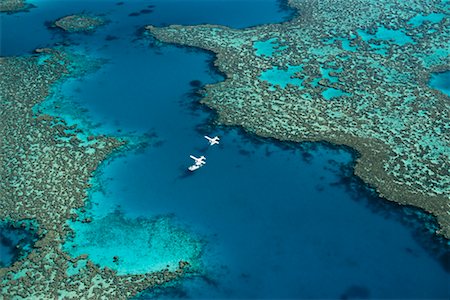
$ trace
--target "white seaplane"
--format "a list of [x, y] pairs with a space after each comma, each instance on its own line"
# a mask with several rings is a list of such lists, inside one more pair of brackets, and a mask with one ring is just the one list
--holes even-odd
[[188, 167], [188, 168], [190, 171], [194, 171], [202, 167], [206, 164], [206, 157], [204, 156], [202, 156], [198, 158], [192, 155], [190, 155], [190, 159], [191, 157], [194, 161], [194, 164]]
[[208, 136], [204, 136], [208, 141], [211, 147], [212, 146], [216, 144], [220, 144], [219, 143], [220, 138], [217, 136], [216, 136], [213, 138], [212, 138]]

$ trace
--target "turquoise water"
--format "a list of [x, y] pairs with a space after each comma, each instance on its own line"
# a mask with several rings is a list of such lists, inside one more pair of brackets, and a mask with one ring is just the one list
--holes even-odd
[[441, 22], [445, 17], [445, 14], [439, 13], [432, 13], [428, 15], [425, 15], [419, 14], [409, 20], [408, 23], [414, 27], [418, 27], [422, 25], [423, 25], [424, 22], [437, 23]]
[[[197, 274], [170, 287], [148, 292], [143, 298], [268, 298], [448, 298], [448, 262], [450, 251], [448, 244], [432, 234], [436, 226], [433, 219], [417, 210], [385, 201], [353, 176], [352, 168], [357, 155], [348, 149], [324, 144], [292, 144], [257, 138], [238, 129], [213, 126], [214, 113], [199, 105], [196, 92], [202, 85], [224, 80], [212, 66], [212, 54], [192, 49], [164, 45], [156, 46], [138, 34], [143, 25], [218, 23], [234, 27], [241, 27], [284, 20], [291, 13], [279, 9], [277, 1], [179, 1], [154, 1], [153, 13], [130, 15], [147, 7], [149, 3], [142, 1], [127, 1], [121, 6], [107, 0], [99, 2], [65, 2], [42, 1], [28, 14], [5, 17], [5, 22], [17, 30], [3, 34], [11, 42], [2, 44], [2, 53], [15, 54], [27, 53], [37, 45], [52, 45], [65, 40], [73, 51], [84, 53], [87, 59], [105, 59], [99, 70], [82, 78], [70, 80], [56, 89], [51, 101], [61, 107], [58, 111], [52, 104], [42, 108], [84, 124], [88, 130], [125, 135], [148, 141], [150, 146], [137, 148], [105, 162], [95, 176], [85, 216], [93, 219], [91, 223], [71, 223], [76, 235], [64, 245], [74, 256], [85, 252], [99, 265], [117, 269], [121, 273], [132, 273], [157, 269], [168, 263], [172, 268], [177, 259], [187, 258], [196, 262]], [[44, 27], [44, 21], [82, 10], [104, 14], [111, 22], [92, 34], [69, 35]], [[274, 67], [268, 83], [285, 87], [288, 83], [301, 84], [300, 78], [291, 78], [302, 66], [292, 66], [286, 71]], [[207, 156], [207, 165], [193, 175], [185, 170], [191, 163], [189, 154]], [[208, 146], [203, 134], [220, 135], [222, 144], [212, 147]], [[77, 267], [68, 266], [70, 275], [85, 269], [81, 262]], [[32, 36], [28, 39], [30, 25], [34, 24]]]
[[450, 97], [450, 71], [445, 71], [447, 72], [436, 73], [432, 75], [430, 82], [431, 87], [432, 87], [440, 91]]
[[383, 26], [379, 26], [375, 34], [370, 34], [362, 30], [357, 31], [363, 40], [367, 42], [373, 39], [377, 40], [386, 41], [390, 41], [401, 46], [402, 46], [408, 43], [414, 43], [412, 38], [404, 33], [402, 30], [399, 30], [389, 29]]
[[409, 43], [414, 43], [412, 38], [411, 37], [407, 35], [401, 30], [388, 29], [382, 26], [380, 27], [379, 27], [375, 35], [376, 39], [387, 41], [391, 41], [398, 45], [402, 46]]
[[353, 46], [351, 45], [349, 40], [345, 39], [343, 39], [341, 40], [343, 49], [347, 51], [353, 52], [357, 51], [358, 47], [357, 46]]
[[256, 50], [256, 55], [260, 56], [264, 56], [271, 57], [274, 55], [280, 55], [282, 50], [286, 49], [288, 47], [286, 46], [280, 46], [277, 38], [273, 38], [265, 41], [259, 41], [255, 42], [253, 46]]
[[275, 86], [281, 86], [279, 87], [284, 88], [289, 84], [301, 87], [303, 79], [293, 77], [297, 73], [301, 71], [303, 67], [301, 66], [289, 66], [285, 69], [277, 68], [279, 67], [274, 67], [265, 71], [261, 73], [259, 79], [263, 81], [267, 81], [270, 85]]
[[401, 46], [411, 43], [414, 44], [414, 40], [403, 31], [399, 30], [389, 29], [383, 26], [379, 26], [376, 31], [375, 34], [371, 34], [363, 30], [359, 29], [357, 31], [358, 35], [374, 49], [374, 52], [378, 53], [385, 56], [388, 52], [388, 45], [384, 43], [378, 44], [369, 41], [374, 41], [378, 42], [389, 41]]
[[346, 95], [350, 95], [349, 94], [339, 89], [331, 88], [329, 88], [322, 92], [322, 96], [327, 100], [331, 100], [334, 98]]
[[[88, 253], [91, 260], [95, 263], [118, 271], [118, 275], [127, 274], [137, 274], [161, 270], [167, 267], [172, 270], [177, 269], [179, 260], [195, 262], [202, 251], [202, 243], [187, 232], [174, 225], [170, 217], [161, 217], [149, 219], [130, 219], [118, 210], [100, 218], [96, 216], [90, 224], [75, 222], [70, 225], [76, 231], [76, 238], [65, 243], [65, 249], [76, 256]], [[70, 270], [77, 273], [78, 269]], [[113, 258], [117, 256], [117, 262]]]

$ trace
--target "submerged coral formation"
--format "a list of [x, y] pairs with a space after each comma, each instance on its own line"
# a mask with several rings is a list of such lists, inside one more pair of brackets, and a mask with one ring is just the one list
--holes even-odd
[[288, 4], [299, 11], [298, 15], [289, 22], [259, 26], [241, 30], [215, 25], [183, 26], [177, 25], [161, 28], [147, 26], [148, 32], [161, 41], [206, 49], [216, 54], [215, 66], [227, 76], [224, 82], [206, 86], [202, 102], [216, 110], [219, 115], [218, 121], [224, 124], [240, 125], [249, 131], [264, 137], [271, 137], [286, 141], [323, 141], [350, 146], [361, 153], [354, 171], [367, 183], [375, 187], [381, 195], [395, 202], [417, 206], [435, 215], [441, 227], [440, 233], [450, 239], [450, 102], [448, 96], [428, 86], [432, 72], [442, 72], [449, 69], [448, 43], [450, 36], [448, 2], [439, 0], [355, 0], [347, 1], [325, 0], [290, 0]]
[[93, 31], [99, 27], [105, 24], [105, 22], [102, 18], [85, 15], [71, 15], [58, 19], [53, 25], [68, 32], [76, 32]]
[[0, 0], [0, 12], [12, 13], [24, 10], [32, 6], [28, 4], [27, 4], [25, 0]]
[[83, 221], [70, 224], [75, 234], [72, 239], [70, 235], [63, 247], [71, 256], [76, 257], [83, 254], [87, 254], [92, 262], [116, 271], [118, 275], [133, 274], [140, 274], [152, 271], [158, 271], [166, 268], [173, 271], [177, 269], [180, 260], [189, 261], [192, 270], [196, 269], [203, 245], [199, 239], [194, 239], [193, 234], [176, 227], [172, 219], [167, 217], [161, 217], [149, 219], [145, 218], [132, 219], [127, 217], [119, 210], [100, 218], [83, 216]]
[[[164, 283], [179, 277], [185, 271], [186, 262], [180, 261], [170, 270], [162, 267], [159, 271], [133, 275], [119, 275], [116, 271], [109, 268], [101, 268], [83, 254], [73, 257], [61, 247], [71, 231], [66, 221], [77, 218], [73, 209], [83, 207], [89, 180], [93, 172], [104, 159], [114, 151], [124, 145], [124, 141], [112, 137], [98, 136], [85, 137], [76, 126], [68, 127], [63, 119], [33, 112], [33, 107], [47, 97], [52, 86], [64, 78], [85, 72], [81, 64], [82, 60], [59, 50], [40, 49], [38, 55], [23, 57], [4, 57], [0, 58], [0, 189], [0, 219], [13, 223], [31, 220], [36, 223], [38, 239], [28, 256], [0, 270], [0, 292], [3, 297], [16, 299], [61, 298], [65, 297], [79, 299], [83, 297], [118, 299], [128, 298], [149, 287]], [[118, 260], [111, 256], [110, 260]]]

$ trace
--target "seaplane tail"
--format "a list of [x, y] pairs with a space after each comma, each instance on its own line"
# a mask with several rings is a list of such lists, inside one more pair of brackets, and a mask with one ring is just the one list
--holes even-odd
[[211, 147], [212, 146], [216, 144], [220, 144], [219, 143], [220, 138], [217, 136], [216, 136], [213, 138], [212, 138], [208, 136], [204, 136], [208, 141]]

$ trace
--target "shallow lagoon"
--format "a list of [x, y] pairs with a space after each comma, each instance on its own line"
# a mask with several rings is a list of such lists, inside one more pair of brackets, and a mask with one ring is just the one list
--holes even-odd
[[327, 88], [326, 90], [322, 92], [322, 96], [327, 100], [331, 100], [334, 98], [341, 97], [339, 96], [349, 95], [348, 93], [341, 91], [343, 90], [332, 88]]
[[401, 46], [402, 46], [409, 43], [414, 43], [412, 38], [411, 37], [407, 35], [401, 30], [397, 30], [389, 29], [383, 26], [379, 26], [376, 31], [375, 34], [371, 34], [366, 32], [362, 30], [357, 30], [358, 33], [364, 41], [368, 42], [373, 39], [375, 40], [386, 41], [390, 40]]
[[275, 88], [272, 86], [279, 86], [284, 89], [289, 83], [296, 86], [301, 87], [302, 82], [303, 80], [299, 78], [294, 77], [296, 73], [300, 72], [303, 68], [300, 64], [299, 66], [288, 66], [287, 69], [283, 69], [276, 67], [276, 66], [263, 72], [260, 76], [259, 79], [263, 81], [267, 81], [271, 86], [272, 91]]
[[[240, 27], [283, 19], [288, 13], [276, 12], [276, 1], [264, 1], [257, 13], [236, 18], [240, 5], [254, 6], [254, 1], [220, 2], [228, 10], [220, 10], [204, 1], [182, 1], [186, 5], [176, 9], [161, 2], [154, 2], [156, 6], [151, 14], [129, 15], [144, 8], [143, 2], [126, 3], [119, 11], [113, 2], [102, 1], [109, 5], [107, 10], [97, 2], [89, 4], [89, 12], [106, 12], [111, 23], [92, 35], [66, 35], [40, 27], [36, 35], [42, 39], [9, 45], [5, 52], [22, 54], [39, 45], [66, 40], [77, 51], [84, 51], [91, 56], [110, 59], [100, 70], [81, 79], [72, 80], [61, 86], [53, 99], [56, 103], [64, 103], [63, 110], [53, 113], [70, 115], [75, 120], [83, 119], [91, 131], [151, 136], [151, 145], [139, 151], [130, 152], [105, 163], [95, 178], [95, 187], [90, 193], [91, 207], [88, 212], [96, 219], [111, 217], [118, 208], [125, 217], [134, 220], [139, 217], [154, 220], [169, 219], [206, 244], [201, 275], [155, 294], [161, 298], [187, 297], [232, 298], [300, 297], [307, 298], [411, 298], [448, 297], [447, 284], [449, 277], [442, 266], [449, 249], [432, 235], [433, 222], [413, 209], [402, 208], [378, 198], [351, 176], [352, 154], [349, 150], [322, 145], [305, 144], [301, 146], [257, 139], [236, 129], [225, 129], [209, 125], [212, 113], [197, 104], [195, 79], [204, 84], [223, 80], [210, 66], [212, 56], [203, 52], [170, 46], [148, 48], [150, 41], [137, 39], [136, 31], [144, 24], [199, 23], [208, 22]], [[54, 19], [69, 12], [77, 12], [88, 4], [84, 2], [74, 9], [62, 4], [50, 14], [42, 10], [55, 4], [43, 0], [41, 5], [25, 17], [30, 21]], [[75, 241], [91, 236], [98, 243], [106, 235], [98, 235], [96, 226], [78, 223], [73, 228], [81, 228]], [[194, 174], [186, 173], [186, 167], [191, 163], [188, 154], [201, 155], [207, 155], [207, 166]], [[202, 134], [221, 135], [222, 145], [209, 148]], [[126, 240], [130, 252], [143, 245], [137, 239]], [[76, 251], [94, 254], [98, 249], [77, 247]], [[121, 248], [120, 234], [133, 234], [125, 229], [113, 238]], [[111, 261], [98, 257], [100, 265], [111, 265]], [[428, 219], [428, 227], [424, 225], [420, 218]], [[26, 37], [26, 32], [19, 30], [19, 36]], [[135, 264], [141, 257], [135, 256]], [[124, 266], [123, 272], [131, 271]]]
[[280, 45], [277, 38], [273, 38], [263, 41], [256, 41], [253, 46], [254, 47], [256, 51], [255, 50], [256, 55], [260, 56], [271, 57], [274, 55], [280, 55], [282, 50], [286, 49], [288, 47], [286, 46], [280, 46]]
[[445, 15], [446, 14], [438, 13], [432, 13], [428, 15], [425, 15], [419, 14], [414, 17], [411, 19], [410, 19], [408, 23], [414, 27], [418, 27], [422, 25], [426, 22], [432, 23], [438, 23], [442, 21], [444, 19]]

